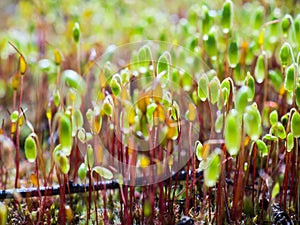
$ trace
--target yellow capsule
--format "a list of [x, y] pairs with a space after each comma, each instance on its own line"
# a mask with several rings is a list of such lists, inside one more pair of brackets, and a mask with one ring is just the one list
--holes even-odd
[[54, 55], [55, 63], [58, 67], [60, 65], [62, 61], [62, 57], [60, 52], [56, 49], [54, 49]]
[[143, 94], [142, 94], [140, 99], [139, 99], [137, 103], [139, 108], [143, 114], [145, 114], [147, 110], [147, 105], [149, 104], [149, 100], [147, 95], [145, 93]]
[[153, 100], [157, 103], [161, 101], [162, 97], [162, 88], [160, 84], [158, 84], [153, 91]]
[[253, 219], [253, 223], [256, 224], [258, 220], [258, 215], [256, 215]]
[[191, 103], [189, 103], [188, 109], [189, 111], [188, 116], [188, 120], [191, 122], [193, 122], [196, 118], [197, 111], [195, 105]]
[[74, 102], [76, 97], [76, 95], [74, 91], [69, 91], [69, 98], [71, 102]]
[[168, 163], [169, 169], [171, 169], [173, 165], [174, 161], [173, 159], [173, 155], [169, 155], [171, 156], [168, 158]]
[[158, 125], [159, 121], [161, 122], [165, 121], [165, 112], [162, 106], [161, 105], [157, 105], [157, 107], [154, 113], [154, 124], [157, 125]]
[[98, 134], [100, 132], [102, 123], [102, 117], [99, 115], [95, 115], [97, 116], [93, 117], [92, 122], [92, 129], [93, 133]]
[[96, 158], [97, 162], [101, 164], [103, 161], [103, 149], [101, 145], [99, 145], [96, 152]]
[[50, 107], [49, 106], [46, 112], [46, 116], [49, 121], [52, 119], [52, 112]]
[[16, 123], [12, 123], [11, 128], [11, 132], [13, 135], [16, 131], [16, 127], [17, 129]]
[[140, 167], [145, 168], [149, 166], [150, 165], [150, 161], [148, 157], [144, 155], [142, 155], [139, 161], [139, 163]]
[[24, 116], [23, 115], [19, 117], [18, 124], [20, 126], [22, 126], [24, 121]]
[[169, 126], [168, 129], [167, 135], [167, 139], [170, 139], [168, 140], [172, 139], [177, 136], [177, 127], [173, 126]]
[[24, 57], [21, 55], [19, 59], [19, 70], [21, 75], [24, 75], [26, 71], [27, 65], [27, 64]]
[[130, 100], [130, 98], [128, 92], [126, 88], [122, 88], [121, 91], [121, 98], [123, 101], [126, 100]]
[[128, 114], [128, 121], [130, 126], [132, 126], [134, 124], [135, 120], [135, 115], [136, 117], [135, 110], [133, 107], [131, 107]]
[[72, 210], [69, 205], [65, 205], [66, 218], [69, 223], [72, 222], [73, 218], [73, 214]]
[[281, 85], [279, 92], [279, 95], [282, 96], [284, 95], [285, 91], [284, 85]]
[[106, 86], [107, 81], [106, 80], [104, 73], [104, 72], [105, 71], [101, 70], [99, 75], [99, 79], [101, 88], [105, 88]]
[[17, 72], [13, 77], [12, 82], [12, 86], [14, 90], [17, 90], [19, 86], [19, 73]]
[[36, 175], [35, 174], [31, 174], [30, 177], [30, 179], [32, 183], [35, 187], [38, 187], [38, 180]]
[[209, 155], [210, 149], [210, 145], [208, 144], [204, 144], [203, 149], [203, 155], [202, 156], [203, 160], [206, 160]]
[[250, 143], [250, 139], [251, 140], [249, 136], [246, 136], [244, 142], [244, 146], [246, 146]]
[[160, 174], [161, 176], [164, 170], [163, 169], [162, 163], [159, 161], [156, 162], [157, 169], [157, 173], [158, 177]]
[[265, 29], [262, 29], [259, 34], [258, 38], [258, 42], [259, 46], [263, 46], [264, 42], [264, 39]]

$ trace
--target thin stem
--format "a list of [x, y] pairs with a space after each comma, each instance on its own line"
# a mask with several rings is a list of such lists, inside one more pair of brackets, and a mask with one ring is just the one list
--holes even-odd
[[[19, 174], [19, 170], [20, 152], [20, 137], [19, 122], [19, 118], [16, 123], [16, 173], [15, 184], [15, 188], [19, 187], [18, 186]], [[20, 95], [19, 103], [18, 108], [18, 114], [20, 114], [21, 110], [21, 108], [23, 93], [24, 77], [22, 74], [21, 78]]]

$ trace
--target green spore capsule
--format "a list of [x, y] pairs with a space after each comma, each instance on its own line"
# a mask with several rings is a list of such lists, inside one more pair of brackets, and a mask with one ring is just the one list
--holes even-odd
[[262, 132], [261, 125], [261, 117], [259, 111], [254, 103], [250, 106], [247, 106], [245, 111], [244, 118], [244, 124], [246, 135], [247, 133], [252, 140], [257, 140], [260, 136]]
[[76, 22], [73, 27], [73, 38], [76, 43], [78, 43], [80, 39], [80, 27], [78, 22]]
[[281, 65], [284, 67], [286, 67], [288, 64], [289, 59], [291, 58], [291, 54], [289, 45], [288, 43], [284, 43], [281, 48], [280, 51], [280, 57]]
[[230, 30], [232, 25], [233, 9], [233, 5], [232, 1], [228, 0], [223, 4], [221, 18], [221, 23], [222, 29], [225, 34], [229, 33]]
[[72, 134], [71, 121], [69, 116], [64, 114], [63, 114], [60, 119], [59, 124], [59, 139], [61, 146], [62, 150], [65, 154], [65, 155], [69, 156], [71, 153], [72, 146], [73, 142]]
[[284, 82], [284, 87], [287, 91], [291, 92], [294, 91], [295, 87], [294, 84], [295, 86], [295, 67], [293, 63], [292, 65], [287, 68], [286, 73], [285, 79]]
[[300, 136], [300, 114], [298, 112], [294, 112], [296, 113], [293, 113], [291, 121], [291, 132], [295, 138], [299, 138]]
[[209, 84], [209, 82], [206, 74], [203, 74], [200, 78], [198, 82], [198, 95], [201, 101], [205, 101], [207, 99], [209, 90], [208, 88]]
[[255, 70], [255, 76], [257, 83], [262, 83], [264, 81], [265, 77], [265, 57], [266, 57], [264, 53], [260, 55], [259, 56], [256, 63]]
[[37, 155], [37, 148], [36, 143], [34, 139], [30, 134], [26, 139], [25, 142], [25, 155], [27, 160], [32, 163], [35, 162]]
[[238, 112], [234, 109], [233, 109], [231, 110], [230, 110], [226, 118], [225, 123], [224, 134], [225, 140], [225, 144], [228, 151], [230, 155], [235, 156], [238, 154], [240, 148], [241, 142], [241, 124], [239, 118]]
[[235, 68], [239, 61], [239, 51], [238, 46], [236, 41], [234, 41], [230, 43], [228, 53], [228, 60], [230, 67]]

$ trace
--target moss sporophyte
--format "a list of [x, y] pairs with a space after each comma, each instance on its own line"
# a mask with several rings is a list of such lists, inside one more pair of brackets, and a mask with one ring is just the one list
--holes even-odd
[[1, 15], [0, 50], [0, 224], [203, 224], [297, 224], [300, 218], [300, 165], [299, 148], [300, 126], [300, 83], [299, 76], [300, 14], [296, 14], [300, 4], [296, 1], [237, 1], [225, 0], [219, 6], [213, 2], [196, 2], [191, 5], [184, 1], [142, 2], [77, 1], [66, 4], [47, 0], [40, 4], [31, 4], [26, 0], [4, 3]]

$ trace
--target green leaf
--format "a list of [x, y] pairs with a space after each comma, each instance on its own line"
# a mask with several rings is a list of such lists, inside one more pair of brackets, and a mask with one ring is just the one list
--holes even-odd
[[284, 82], [284, 87], [287, 91], [292, 92], [293, 92], [295, 88], [294, 83], [295, 85], [295, 77], [296, 79], [295, 72], [295, 67], [293, 63], [292, 65], [287, 68]]
[[24, 147], [25, 149], [25, 155], [28, 161], [32, 163], [35, 162], [37, 155], [37, 148], [36, 143], [34, 139], [34, 138], [30, 135], [26, 138]]
[[200, 78], [198, 82], [198, 95], [201, 101], [205, 101], [207, 99], [208, 95], [209, 88], [208, 90], [209, 82], [206, 74], [203, 74]]
[[59, 139], [62, 149], [62, 150], [68, 157], [71, 153], [71, 151], [73, 142], [71, 124], [70, 116], [63, 114], [60, 119], [59, 126]]
[[246, 86], [242, 86], [238, 91], [236, 95], [235, 102], [235, 107], [238, 113], [243, 113], [248, 103], [248, 98], [249, 88]]
[[238, 154], [240, 148], [241, 140], [241, 126], [239, 116], [236, 110], [232, 109], [228, 114], [225, 121], [225, 127], [224, 131], [225, 143], [227, 149], [230, 155], [234, 156]]
[[113, 178], [113, 173], [108, 169], [100, 166], [96, 166], [93, 168], [93, 172], [96, 172], [99, 176], [104, 178], [105, 179], [109, 179], [109, 180]]
[[291, 152], [291, 151], [294, 147], [294, 137], [292, 133], [288, 133], [287, 138], [287, 151], [290, 152]]
[[280, 186], [279, 182], [276, 182], [276, 183], [273, 188], [272, 191], [271, 199], [272, 198], [273, 199], [279, 194], [280, 190]]
[[261, 140], [257, 140], [256, 143], [257, 147], [260, 152], [261, 156], [264, 157], [268, 155], [268, 149], [265, 143]]
[[214, 153], [212, 153], [207, 159], [206, 163], [206, 167], [204, 171], [204, 181], [206, 186], [211, 187], [215, 186], [218, 180], [220, 172], [220, 158], [218, 154]]
[[210, 82], [209, 86], [210, 96], [210, 100], [212, 104], [214, 104], [218, 101], [220, 94], [220, 83], [219, 79], [215, 76]]
[[259, 56], [256, 63], [255, 70], [255, 76], [257, 83], [262, 83], [264, 81], [265, 75], [265, 57], [266, 57], [264, 53], [260, 55]]
[[291, 131], [293, 135], [295, 138], [299, 138], [300, 136], [300, 114], [298, 112], [294, 112], [296, 113], [293, 113], [291, 121]]
[[256, 106], [254, 104], [252, 105], [247, 107], [244, 116], [244, 124], [246, 135], [247, 133], [252, 140], [257, 140], [260, 136], [262, 132], [261, 125], [261, 118], [260, 113]]
[[233, 9], [233, 4], [230, 0], [226, 0], [224, 4], [223, 3], [221, 18], [221, 24], [223, 32], [227, 34], [230, 30], [232, 25]]
[[270, 123], [272, 126], [276, 124], [278, 121], [278, 114], [277, 110], [273, 110], [270, 114], [269, 117]]

